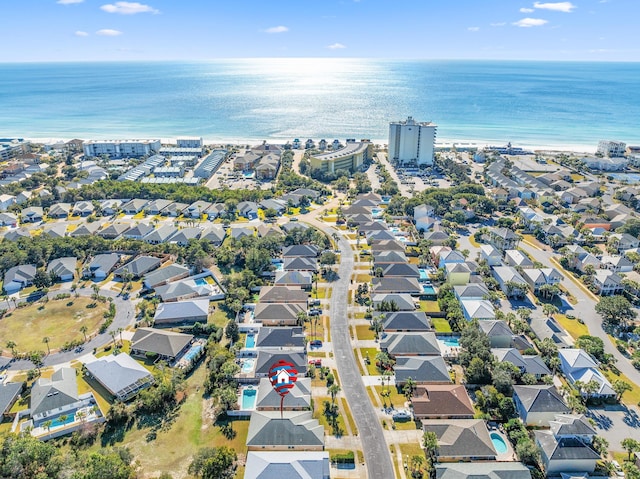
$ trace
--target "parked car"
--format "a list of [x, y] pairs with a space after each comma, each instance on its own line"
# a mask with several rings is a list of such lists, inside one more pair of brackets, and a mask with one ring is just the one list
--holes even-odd
[[318, 367], [322, 366], [322, 359], [320, 358], [313, 358], [315, 359], [310, 359], [308, 362], [309, 365], [314, 365], [312, 366]]
[[407, 421], [412, 419], [412, 418], [411, 414], [407, 411], [403, 410], [398, 410], [393, 413], [392, 418], [395, 421]]
[[322, 347], [322, 341], [320, 340], [313, 340], [309, 343], [311, 347]]

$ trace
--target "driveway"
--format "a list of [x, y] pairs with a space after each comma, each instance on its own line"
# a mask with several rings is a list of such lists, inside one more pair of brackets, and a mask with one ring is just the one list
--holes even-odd
[[596, 408], [590, 408], [586, 415], [590, 418], [594, 420], [596, 424], [595, 428], [597, 432], [609, 442], [610, 450], [617, 451], [625, 451], [620, 444], [623, 439], [631, 437], [636, 439], [640, 437], [640, 416], [636, 408], [621, 406], [612, 406], [614, 407]]

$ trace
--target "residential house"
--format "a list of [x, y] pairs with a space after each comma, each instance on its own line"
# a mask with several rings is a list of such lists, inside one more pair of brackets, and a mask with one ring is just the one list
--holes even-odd
[[119, 211], [122, 204], [122, 200], [118, 199], [108, 199], [100, 201], [100, 208], [102, 215], [107, 216], [112, 216], [116, 215]]
[[309, 451], [303, 452], [273, 452], [251, 451], [247, 454], [244, 476], [245, 479], [330, 479], [330, 465], [328, 452], [313, 452]]
[[540, 269], [537, 268], [533, 269], [523, 269], [522, 276], [530, 287], [534, 294], [538, 294], [543, 286], [548, 285], [550, 286], [559, 285], [564, 278], [555, 268], [542, 268]]
[[7, 211], [8, 208], [12, 205], [16, 203], [16, 197], [13, 195], [4, 194], [0, 194], [0, 211]]
[[489, 294], [488, 288], [482, 283], [468, 283], [470, 284], [458, 285], [454, 286], [454, 293], [456, 297], [459, 301], [466, 300], [474, 300], [478, 301], [486, 299]]
[[185, 266], [176, 264], [172, 264], [158, 269], [144, 276], [143, 280], [144, 288], [151, 289], [188, 277], [190, 273], [190, 269]]
[[145, 207], [149, 200], [141, 199], [131, 199], [131, 200], [122, 205], [121, 209], [125, 214], [130, 215], [135, 215], [143, 211]]
[[411, 400], [413, 407], [413, 414], [415, 419], [422, 421], [432, 419], [473, 419], [475, 412], [473, 405], [464, 385], [456, 384], [425, 384], [416, 388]]
[[50, 206], [47, 212], [48, 218], [61, 219], [66, 219], [71, 211], [71, 203], [57, 203]]
[[505, 321], [499, 320], [486, 320], [478, 323], [478, 325], [483, 332], [489, 337], [491, 348], [507, 348], [511, 346], [512, 340], [514, 334]]
[[176, 202], [174, 202], [164, 208], [160, 213], [162, 216], [175, 217], [180, 217], [183, 213], [189, 206], [188, 204]]
[[410, 378], [414, 380], [416, 384], [450, 384], [452, 381], [446, 364], [441, 356], [395, 356], [396, 362], [394, 367], [395, 379], [395, 384], [401, 387]]
[[380, 252], [385, 251], [400, 251], [405, 252], [405, 246], [402, 242], [395, 240], [386, 240], [377, 242], [371, 245], [371, 249], [372, 253]]
[[445, 273], [448, 283], [455, 286], [459, 286], [468, 284], [470, 280], [471, 274], [471, 270], [468, 264], [466, 263], [449, 263], [445, 265]]
[[397, 333], [388, 333], [380, 342], [380, 349], [392, 356], [441, 356], [441, 351], [438, 341], [434, 332], [399, 332]]
[[297, 303], [290, 304], [276, 303], [258, 303], [255, 308], [254, 313], [254, 320], [265, 326], [295, 326], [299, 324], [298, 314], [302, 312], [306, 313], [306, 304], [302, 305]]
[[201, 279], [194, 279], [194, 277], [190, 277], [185, 279], [173, 282], [163, 285], [155, 287], [156, 296], [160, 297], [164, 302], [173, 302], [196, 298], [200, 298], [217, 299], [217, 290], [216, 286]]
[[95, 209], [93, 203], [89, 201], [79, 201], [74, 204], [72, 211], [72, 214], [75, 216], [87, 217], [93, 213]]
[[553, 385], [513, 385], [513, 400], [519, 416], [525, 425], [531, 426], [544, 427], [548, 427], [550, 421], [554, 420], [557, 415], [570, 413], [571, 409], [567, 405], [561, 395]]
[[170, 244], [171, 243], [177, 244], [181, 246], [187, 246], [190, 240], [198, 239], [201, 234], [203, 230], [199, 228], [195, 227], [186, 227], [178, 230], [169, 240]]
[[287, 207], [285, 202], [280, 200], [271, 198], [263, 200], [259, 203], [259, 209], [266, 210], [271, 209], [275, 210], [278, 216], [282, 215], [286, 210]]
[[261, 286], [258, 302], [262, 304], [267, 303], [280, 303], [299, 304], [306, 305], [309, 297], [308, 293], [299, 287], [289, 286], [274, 286]]
[[95, 222], [93, 223], [85, 223], [80, 225], [75, 229], [69, 232], [69, 236], [72, 237], [90, 236], [97, 232], [100, 227], [100, 223]]
[[[561, 369], [571, 384], [573, 384], [577, 381], [584, 384], [594, 381], [598, 383], [598, 388], [595, 392], [590, 393], [590, 397], [609, 398], [615, 398], [616, 394], [610, 383], [598, 369], [597, 362], [582, 349], [574, 349], [567, 348], [559, 350], [558, 354], [561, 364]], [[583, 390], [582, 394], [587, 395]]]
[[201, 234], [200, 239], [201, 240], [207, 241], [216, 247], [221, 245], [224, 240], [226, 236], [226, 232], [225, 228], [221, 225], [211, 225], [204, 228]]
[[314, 245], [292, 245], [284, 248], [282, 252], [283, 259], [289, 257], [293, 258], [297, 257], [316, 258], [319, 253], [318, 248]]
[[98, 235], [105, 239], [111, 239], [111, 240], [120, 238], [126, 231], [130, 229], [130, 225], [127, 223], [116, 222], [105, 227], [97, 233]]
[[488, 243], [492, 245], [498, 249], [502, 251], [516, 249], [518, 244], [520, 240], [520, 236], [515, 233], [511, 230], [507, 228], [497, 228], [489, 230], [487, 239]]
[[174, 225], [170, 224], [165, 224], [147, 234], [143, 239], [144, 242], [155, 245], [168, 242], [178, 231], [178, 230]]
[[482, 321], [495, 319], [495, 310], [491, 302], [485, 299], [479, 300], [465, 300], [460, 301], [464, 316], [467, 321], [477, 320]]
[[322, 451], [324, 447], [324, 427], [312, 418], [312, 411], [306, 411], [254, 411], [251, 416], [246, 443], [249, 451], [263, 450], [278, 451]]
[[484, 461], [495, 461], [497, 454], [484, 420], [476, 419], [436, 419], [423, 421], [423, 430], [435, 433], [438, 441], [437, 456], [438, 462], [458, 462], [465, 461], [469, 462]]
[[107, 355], [89, 362], [85, 363], [86, 372], [106, 389], [110, 394], [120, 401], [127, 401], [135, 396], [141, 391], [151, 386], [154, 382], [154, 377], [147, 369], [136, 361], [126, 353], [121, 353], [117, 355]]
[[509, 297], [525, 297], [527, 286], [526, 282], [514, 267], [508, 266], [499, 266], [493, 268], [493, 276], [498, 282], [503, 292]]
[[304, 348], [306, 344], [304, 331], [302, 327], [260, 327], [254, 342], [257, 349], [262, 349], [277, 348], [275, 349], [288, 348], [295, 349]]
[[569, 473], [573, 472], [586, 473], [592, 473], [595, 471], [596, 463], [600, 458], [600, 454], [596, 452], [590, 442], [588, 442], [571, 434], [563, 434], [556, 436], [552, 430], [539, 430], [534, 432], [535, 440], [539, 448], [544, 469], [547, 475], [554, 475], [560, 473]]
[[230, 230], [231, 236], [233, 239], [238, 240], [244, 237], [250, 237], [255, 236], [254, 233], [255, 232], [253, 228], [243, 227], [231, 227]]
[[148, 202], [145, 207], [145, 212], [149, 215], [158, 215], [168, 206], [174, 202], [172, 200], [162, 199], [156, 199]]
[[610, 244], [617, 248], [619, 253], [626, 250], [640, 247], [640, 240], [637, 238], [627, 233], [615, 233], [610, 236], [609, 240]]
[[622, 278], [617, 274], [609, 270], [600, 269], [595, 271], [593, 278], [593, 286], [597, 289], [597, 293], [602, 296], [621, 294], [624, 290], [624, 286], [622, 283]]
[[28, 229], [23, 227], [21, 227], [16, 229], [12, 229], [8, 231], [4, 234], [4, 239], [10, 241], [17, 241], [21, 239], [25, 239], [30, 240], [32, 237]]
[[445, 231], [439, 230], [434, 231], [430, 231], [424, 234], [424, 239], [432, 244], [436, 246], [440, 246], [445, 244], [450, 240], [450, 236]]
[[288, 286], [299, 287], [307, 291], [311, 290], [313, 282], [313, 273], [306, 271], [280, 271], [275, 273], [274, 285], [279, 286]]
[[306, 357], [306, 353], [305, 349], [299, 350], [292, 349], [286, 350], [260, 349], [262, 350], [258, 350], [255, 366], [254, 373], [255, 378], [267, 378], [271, 367], [276, 363], [281, 360], [288, 362], [293, 364], [298, 373], [298, 377], [304, 377], [306, 374], [308, 366]]
[[139, 223], [126, 230], [122, 235], [124, 238], [140, 240], [150, 233], [154, 231], [154, 226], [146, 223]]
[[394, 311], [416, 311], [416, 304], [410, 294], [396, 294], [386, 293], [384, 294], [374, 294], [371, 299], [372, 299], [373, 308], [379, 311], [382, 305], [385, 303], [391, 306]]
[[454, 264], [465, 263], [466, 259], [463, 254], [459, 251], [450, 250], [450, 251], [443, 250], [439, 255], [439, 259], [438, 268], [444, 268], [448, 264]]
[[500, 266], [502, 263], [502, 252], [492, 245], [488, 244], [482, 244], [480, 247], [480, 253], [481, 259], [485, 260], [489, 266]]
[[458, 463], [436, 464], [435, 479], [531, 479], [531, 472], [525, 465], [519, 462], [475, 462], [471, 463]]
[[250, 220], [256, 219], [258, 216], [258, 212], [259, 208], [257, 203], [250, 201], [243, 201], [239, 202], [236, 209], [239, 215]]
[[16, 215], [12, 213], [0, 213], [0, 226], [16, 227], [18, 223], [18, 219]]
[[263, 223], [258, 225], [256, 229], [258, 236], [262, 238], [267, 237], [281, 238], [281, 239], [285, 236], [283, 231], [278, 225], [274, 224], [265, 224]]
[[281, 402], [281, 397], [276, 391], [271, 384], [269, 378], [261, 378], [258, 389], [255, 406], [255, 410], [260, 411], [280, 411], [281, 403], [284, 411], [300, 411], [311, 410], [311, 378], [298, 378], [291, 389], [289, 389], [285, 402]]
[[53, 224], [49, 224], [44, 226], [42, 233], [44, 235], [46, 235], [52, 238], [64, 238], [67, 234], [67, 225], [63, 223], [55, 223]]
[[383, 264], [402, 263], [407, 263], [408, 261], [407, 257], [404, 251], [381, 251], [374, 254], [373, 257], [374, 264], [385, 263]]
[[202, 219], [206, 213], [207, 209], [211, 207], [213, 203], [201, 200], [197, 200], [187, 207], [183, 212], [184, 216], [196, 219]]
[[92, 258], [92, 259], [85, 268], [82, 275], [86, 277], [91, 277], [97, 280], [104, 280], [113, 270], [119, 262], [120, 258], [119, 254], [115, 253], [107, 253], [103, 254], [99, 254]]
[[377, 312], [376, 317], [382, 319], [383, 323], [383, 331], [388, 333], [397, 332], [426, 332], [434, 330], [429, 319], [424, 312], [418, 311], [402, 312], [378, 313]]
[[148, 354], [157, 355], [159, 359], [173, 362], [188, 350], [194, 338], [192, 335], [163, 330], [142, 327], [136, 329], [131, 341], [131, 355], [139, 357], [147, 357]]
[[383, 293], [397, 293], [399, 294], [403, 293], [413, 295], [419, 295], [423, 294], [423, 289], [417, 279], [413, 278], [392, 277], [388, 278], [383, 277], [383, 278], [372, 278], [373, 292], [374, 294]]
[[260, 159], [255, 167], [255, 175], [258, 180], [271, 180], [275, 178], [280, 165], [280, 161], [279, 156], [270, 154], [264, 156]]
[[114, 278], [123, 279], [125, 274], [129, 274], [133, 275], [133, 278], [139, 278], [143, 276], [147, 273], [157, 268], [162, 264], [161, 260], [155, 257], [142, 255], [135, 258], [135, 259], [120, 267], [114, 271]]
[[50, 277], [54, 277], [63, 282], [73, 281], [77, 263], [77, 257], [65, 257], [52, 260], [49, 264], [46, 270]]
[[285, 257], [284, 260], [283, 269], [286, 271], [306, 271], [314, 273], [318, 271], [317, 261], [315, 258], [301, 257]]
[[209, 299], [197, 299], [185, 301], [164, 302], [159, 304], [154, 315], [154, 325], [174, 325], [178, 324], [187, 325], [192, 325], [198, 322], [206, 325], [209, 312]]
[[25, 222], [32, 223], [41, 222], [43, 218], [44, 214], [43, 208], [38, 206], [29, 206], [31, 207], [24, 208], [21, 212], [21, 220], [24, 224]]
[[430, 205], [422, 204], [414, 207], [414, 219], [416, 230], [420, 231], [421, 230], [425, 231], [425, 232], [429, 230], [433, 224], [433, 218], [435, 214], [434, 208]]
[[20, 396], [25, 386], [25, 382], [8, 382], [6, 383], [0, 382], [0, 423], [5, 417], [9, 416], [9, 412]]
[[505, 259], [504, 261], [507, 266], [520, 267], [524, 269], [533, 268], [533, 262], [525, 255], [521, 251], [517, 250], [505, 250]]
[[22, 289], [33, 284], [33, 280], [36, 274], [36, 265], [18, 265], [8, 269], [5, 273], [3, 281], [3, 288], [6, 294], [13, 294], [18, 292]]
[[416, 279], [420, 278], [420, 273], [416, 265], [408, 263], [391, 263], [387, 264], [383, 263], [375, 263], [375, 269], [380, 268], [382, 269], [382, 275], [385, 277], [395, 277], [416, 278]]
[[635, 265], [624, 256], [616, 256], [604, 255], [600, 258], [601, 264], [601, 268], [607, 269], [616, 273], [627, 273], [633, 271]]

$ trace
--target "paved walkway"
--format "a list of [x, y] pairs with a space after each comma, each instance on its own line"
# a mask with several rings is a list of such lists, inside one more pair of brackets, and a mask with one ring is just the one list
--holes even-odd
[[339, 249], [343, 252], [338, 271], [339, 279], [332, 284], [333, 291], [331, 301], [331, 330], [332, 342], [342, 388], [347, 399], [357, 426], [362, 443], [368, 479], [388, 479], [394, 477], [394, 470], [390, 455], [381, 424], [367, 394], [361, 375], [357, 366], [351, 343], [347, 313], [348, 305], [348, 293], [351, 276], [354, 270], [354, 259], [353, 254], [346, 254], [352, 250], [349, 243], [339, 231], [326, 224], [310, 216], [305, 216], [304, 220], [323, 231], [331, 237], [337, 230], [339, 241]]

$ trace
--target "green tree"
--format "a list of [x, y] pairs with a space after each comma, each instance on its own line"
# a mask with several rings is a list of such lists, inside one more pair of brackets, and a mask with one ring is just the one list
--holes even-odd
[[435, 470], [435, 463], [437, 462], [438, 452], [438, 439], [436, 434], [432, 431], [426, 431], [423, 433], [422, 442], [423, 447], [425, 451], [430, 470]]
[[604, 437], [600, 436], [594, 436], [592, 442], [592, 448], [602, 456], [606, 456], [609, 447], [609, 443]]
[[337, 395], [341, 390], [340, 386], [335, 382], [329, 386], [328, 389], [328, 393], [330, 394], [332, 403], [335, 404], [335, 399]]
[[231, 479], [234, 477], [237, 458], [236, 451], [225, 446], [216, 448], [202, 448], [197, 451], [191, 463], [188, 468], [188, 473], [203, 479]]
[[134, 458], [127, 448], [114, 448], [91, 453], [83, 465], [80, 477], [84, 479], [131, 479], [135, 477], [135, 469], [131, 464]]
[[87, 337], [86, 333], [88, 332], [88, 328], [86, 325], [82, 325], [80, 328], [80, 332], [82, 333], [84, 337], [84, 341], [86, 342], [87, 341]]
[[465, 371], [465, 375], [468, 383], [473, 384], [487, 384], [491, 379], [488, 367], [486, 363], [481, 359], [476, 357], [471, 360]]
[[559, 309], [554, 305], [549, 303], [545, 303], [547, 304], [544, 304], [542, 310], [545, 315], [550, 318], [550, 317], [559, 312]]
[[225, 337], [229, 340], [235, 343], [239, 340], [240, 336], [239, 327], [235, 320], [230, 320], [227, 324], [225, 328]]
[[49, 346], [50, 338], [46, 336], [44, 337], [43, 337], [42, 341], [47, 347], [47, 354], [50, 354], [50, 348]]
[[63, 466], [63, 461], [55, 446], [48, 442], [43, 442], [28, 434], [23, 435], [8, 435], [4, 438], [0, 455], [0, 477], [28, 479], [57, 479]]
[[530, 440], [526, 441], [521, 441], [516, 444], [516, 453], [520, 460], [524, 463], [530, 465], [537, 465], [539, 458], [539, 452], [537, 446]]
[[621, 324], [626, 325], [626, 323], [635, 319], [637, 315], [636, 311], [628, 300], [622, 296], [615, 295], [602, 297], [595, 307], [596, 312], [602, 316], [604, 322], [617, 326]]
[[626, 438], [621, 441], [621, 445], [625, 450], [628, 454], [628, 460], [631, 461], [632, 454], [640, 450], [640, 441], [633, 438]]

